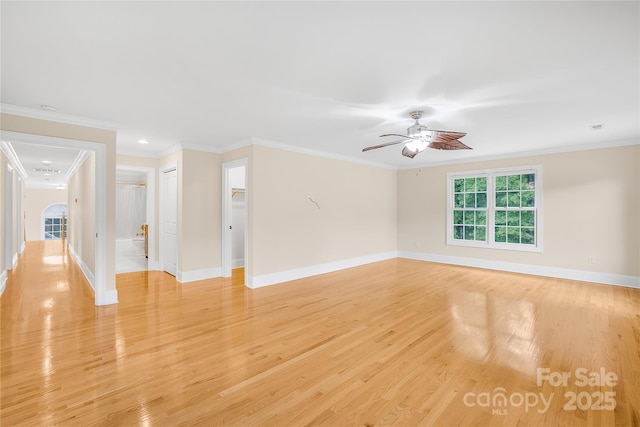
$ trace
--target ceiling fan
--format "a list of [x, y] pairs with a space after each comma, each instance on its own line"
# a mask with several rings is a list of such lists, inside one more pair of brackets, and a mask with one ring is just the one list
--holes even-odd
[[386, 134], [380, 135], [380, 137], [397, 136], [403, 138], [398, 140], [364, 148], [362, 152], [398, 144], [406, 143], [402, 151], [402, 155], [413, 159], [417, 154], [428, 148], [443, 150], [449, 150], [472, 149], [458, 140], [466, 135], [466, 133], [449, 131], [432, 130], [421, 124], [417, 121], [423, 116], [423, 111], [413, 111], [408, 114], [415, 120], [415, 124], [407, 129], [407, 135], [397, 134]]

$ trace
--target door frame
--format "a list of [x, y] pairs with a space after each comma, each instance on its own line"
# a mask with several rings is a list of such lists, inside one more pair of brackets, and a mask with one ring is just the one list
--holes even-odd
[[17, 201], [17, 210], [16, 208], [17, 216], [16, 220], [17, 222], [17, 248], [18, 254], [22, 254], [25, 248], [26, 240], [25, 238], [24, 217], [23, 203], [24, 193], [23, 189], [25, 184], [23, 178], [18, 173], [17, 196], [15, 200]]
[[176, 172], [176, 184], [177, 188], [176, 195], [176, 216], [177, 220], [176, 227], [176, 257], [175, 261], [176, 271], [176, 279], [178, 276], [179, 242], [180, 227], [178, 226], [180, 222], [180, 218], [178, 206], [178, 200], [180, 185], [180, 179], [177, 161], [159, 168], [159, 220], [159, 227], [158, 240], [159, 244], [158, 259], [158, 266], [160, 271], [166, 271], [164, 268], [164, 245], [163, 241], [164, 231], [164, 206], [167, 196], [165, 186], [165, 173], [175, 170]]
[[222, 277], [231, 277], [232, 265], [232, 237], [230, 228], [231, 222], [232, 196], [231, 186], [229, 180], [229, 172], [231, 169], [244, 166], [245, 176], [245, 199], [244, 232], [244, 270], [245, 286], [252, 287], [252, 278], [250, 272], [250, 264], [249, 237], [250, 234], [249, 223], [250, 201], [249, 158], [242, 158], [237, 160], [226, 162], [222, 164], [222, 255]]
[[146, 212], [149, 236], [148, 237], [148, 270], [158, 270], [160, 262], [155, 260], [156, 258], [156, 227], [155, 214], [156, 210], [155, 193], [155, 183], [156, 179], [155, 174], [156, 168], [127, 165], [121, 164], [116, 164], [116, 171], [118, 170], [138, 172], [142, 172], [146, 173], [146, 186], [147, 191], [146, 204]]
[[99, 306], [118, 303], [117, 289], [110, 290], [108, 294], [106, 288], [107, 260], [107, 240], [106, 195], [107, 191], [106, 184], [106, 160], [107, 156], [106, 145], [102, 143], [40, 135], [22, 133], [2, 130], [0, 133], [2, 140], [12, 141], [12, 140], [31, 144], [90, 151], [95, 152], [95, 183], [94, 187], [95, 201], [95, 230], [96, 234], [95, 249], [95, 264], [93, 282], [95, 305]]
[[8, 161], [6, 169], [3, 173], [5, 173], [5, 199], [4, 203], [5, 213], [5, 232], [4, 236], [5, 240], [5, 252], [4, 269], [8, 271], [13, 269], [15, 257], [18, 253], [14, 251], [13, 238], [14, 231], [13, 222], [14, 199], [13, 194], [13, 171], [14, 169]]

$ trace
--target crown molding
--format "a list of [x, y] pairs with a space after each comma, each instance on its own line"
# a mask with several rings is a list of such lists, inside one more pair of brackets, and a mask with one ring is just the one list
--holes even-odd
[[183, 143], [177, 144], [157, 153], [152, 154], [118, 149], [116, 154], [135, 156], [149, 158], [163, 158], [179, 150], [191, 150], [221, 154], [225, 154], [244, 147], [255, 145], [303, 154], [311, 155], [319, 157], [376, 167], [393, 170], [397, 170], [397, 167], [392, 165], [340, 155], [313, 149], [304, 148], [257, 137], [252, 137], [246, 140], [243, 140], [224, 148], [212, 147], [196, 144], [187, 144]]
[[116, 154], [119, 155], [137, 157], [151, 159], [160, 159], [169, 155], [179, 150], [183, 149], [182, 144], [174, 144], [165, 149], [159, 151], [151, 152], [146, 152], [116, 148]]
[[[153, 153], [132, 150], [124, 149], [117, 148], [116, 153], [117, 155], [137, 157], [144, 158], [152, 159], [156, 159], [164, 157], [157, 152], [151, 152]], [[159, 152], [161, 153], [165, 151]]]
[[204, 145], [197, 144], [181, 143], [180, 145], [182, 149], [198, 151], [207, 152], [218, 154], [222, 154], [228, 151], [228, 150], [215, 147], [212, 147]]
[[86, 150], [80, 150], [69, 169], [64, 176], [64, 180], [68, 183], [77, 170], [83, 163], [86, 160], [90, 153]]
[[24, 167], [18, 157], [12, 145], [9, 141], [1, 140], [1, 146], [2, 152], [6, 155], [10, 163], [16, 170], [22, 178], [22, 179], [26, 181], [28, 177], [28, 175]]
[[332, 153], [285, 144], [265, 139], [253, 137], [251, 138], [252, 144], [269, 148], [273, 148], [297, 153], [304, 154], [352, 163], [361, 164], [381, 168], [393, 170], [397, 170], [397, 167], [392, 165], [366, 160], [348, 156], [338, 155]]
[[625, 146], [640, 145], [640, 139], [625, 139], [623, 140], [604, 141], [590, 144], [554, 147], [540, 150], [531, 150], [483, 156], [461, 159], [447, 161], [433, 162], [427, 162], [417, 163], [413, 165], [403, 166], [396, 168], [399, 170], [407, 170], [419, 168], [425, 168], [459, 164], [483, 162], [495, 160], [529, 157], [544, 155], [600, 149], [620, 147]]
[[182, 145], [178, 143], [166, 149], [159, 152], [156, 158], [160, 159], [170, 155], [178, 151], [183, 149]]
[[101, 129], [114, 131], [118, 131], [118, 125], [114, 123], [100, 120], [86, 118], [60, 113], [41, 110], [2, 103], [0, 106], [0, 112], [4, 114], [8, 114], [63, 123]]
[[246, 147], [253, 145], [252, 138], [248, 138], [237, 142], [229, 146], [224, 150], [223, 154], [227, 153]]

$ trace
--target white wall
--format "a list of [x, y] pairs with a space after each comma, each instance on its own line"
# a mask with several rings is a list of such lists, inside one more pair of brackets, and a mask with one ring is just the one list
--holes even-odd
[[181, 196], [178, 219], [180, 224], [180, 238], [178, 268], [184, 274], [186, 278], [195, 277], [200, 274], [212, 277], [221, 276], [221, 189], [222, 185], [221, 172], [221, 158], [219, 154], [188, 150], [183, 150], [182, 158], [183, 162], [182, 172], [179, 171], [179, 192]]
[[68, 244], [79, 258], [83, 268], [86, 266], [89, 272], [88, 276], [95, 275], [95, 236], [96, 232], [95, 221], [95, 154], [91, 153], [70, 179], [68, 187], [69, 198], [68, 209]]
[[327, 268], [345, 267], [351, 263], [361, 263], [391, 256], [396, 251], [396, 199], [397, 183], [395, 170], [381, 168], [255, 145], [252, 152], [250, 184], [250, 254], [251, 270], [258, 286], [286, 278], [292, 278], [320, 272]]

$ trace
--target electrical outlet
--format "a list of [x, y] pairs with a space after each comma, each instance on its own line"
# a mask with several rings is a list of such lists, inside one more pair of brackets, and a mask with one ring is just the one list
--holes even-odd
[[595, 264], [596, 262], [596, 257], [592, 255], [590, 256], [588, 256], [588, 264]]

